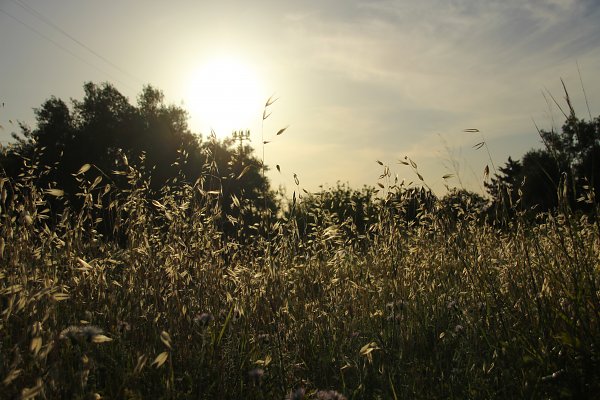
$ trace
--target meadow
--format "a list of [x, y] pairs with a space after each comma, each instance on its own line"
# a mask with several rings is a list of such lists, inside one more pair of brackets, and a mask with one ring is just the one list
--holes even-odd
[[[419, 209], [411, 220], [402, 216], [411, 202], [408, 188], [390, 183], [382, 189], [367, 231], [360, 233], [352, 220], [340, 220], [320, 207], [316, 196], [309, 211], [299, 196], [282, 215], [265, 215], [253, 226], [243, 226], [243, 219], [228, 221], [245, 235], [224, 235], [219, 192], [205, 192], [199, 183], [174, 180], [159, 193], [151, 193], [144, 171], [128, 164], [116, 173], [123, 179], [120, 186], [87, 164], [77, 174], [80, 204], [67, 203], [60, 188], [40, 188], [35, 183], [45, 169], [32, 165], [16, 180], [0, 177], [0, 398], [147, 399], [383, 399], [598, 398], [600, 391], [600, 228], [597, 211], [574, 212], [564, 203], [557, 211], [536, 215], [522, 209], [501, 223], [486, 220], [466, 206], [455, 205], [451, 213], [440, 212], [441, 204]], [[294, 215], [313, 215], [310, 232], [304, 233]], [[260, 213], [238, 200], [234, 206]]]

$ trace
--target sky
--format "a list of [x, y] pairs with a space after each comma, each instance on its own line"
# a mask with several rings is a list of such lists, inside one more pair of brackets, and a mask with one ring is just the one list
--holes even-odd
[[[0, 0], [0, 142], [6, 146], [19, 121], [34, 127], [34, 110], [52, 95], [64, 99], [82, 99], [84, 82], [110, 82], [133, 103], [147, 83], [163, 91], [166, 102], [188, 110], [190, 130], [205, 137], [213, 130], [222, 139], [236, 129], [249, 129], [257, 157], [264, 155], [273, 187], [284, 186], [289, 193], [300, 188], [313, 191], [342, 182], [357, 188], [377, 185], [385, 163], [400, 180], [419, 182], [415, 172], [398, 161], [410, 157], [430, 188], [443, 195], [447, 187], [460, 187], [483, 193], [483, 171], [488, 164], [492, 172], [511, 156], [517, 159], [530, 149], [542, 147], [536, 127], [559, 130], [564, 118], [552, 98], [564, 107], [563, 79], [580, 118], [600, 116], [600, 2], [596, 0], [394, 0], [202, 1], [107, 0], [100, 2], [73, 0]], [[265, 102], [271, 95], [277, 101], [268, 107], [269, 117], [262, 121]], [[473, 147], [484, 140], [488, 148]], [[223, 105], [234, 115], [224, 116]], [[476, 127], [480, 133], [463, 132]]]

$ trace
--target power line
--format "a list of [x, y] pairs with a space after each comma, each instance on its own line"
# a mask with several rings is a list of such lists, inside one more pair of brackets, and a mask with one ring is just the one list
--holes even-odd
[[53, 28], [80, 46], [95, 56], [111, 66], [122, 73], [137, 81], [141, 84], [144, 84], [144, 81], [122, 68], [117, 65], [105, 57], [100, 54], [84, 43], [75, 37], [64, 30], [59, 26], [50, 20], [41, 13], [21, 0], [11, 0], [16, 4], [22, 8], [29, 13]]
[[0, 8], [0, 12], [4, 14], [27, 28], [37, 34], [37, 35], [50, 42], [57, 47], [84, 63], [98, 71], [104, 74], [111, 79], [124, 85], [133, 90], [137, 90], [134, 87], [113, 76], [109, 73], [97, 66], [91, 63], [72, 51], [28, 24], [11, 14], [4, 10]]

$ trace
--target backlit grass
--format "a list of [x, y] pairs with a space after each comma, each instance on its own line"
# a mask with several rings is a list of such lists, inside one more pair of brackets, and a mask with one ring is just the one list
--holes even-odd
[[[243, 229], [254, 237], [224, 237], [218, 193], [203, 193], [200, 185], [177, 180], [158, 197], [150, 194], [143, 173], [129, 166], [118, 172], [125, 182], [119, 186], [89, 167], [79, 174], [81, 207], [69, 206], [57, 216], [51, 211], [62, 201], [61, 192], [35, 186], [40, 169], [34, 166], [17, 181], [2, 179], [0, 221], [0, 398], [154, 398], [337, 399], [594, 398], [600, 391], [599, 332], [600, 232], [595, 213], [587, 216], [564, 210], [533, 219], [518, 215], [510, 223], [497, 227], [469, 211], [450, 213], [421, 209], [410, 222], [402, 215], [410, 200], [404, 187], [386, 187], [389, 195], [369, 205], [375, 218], [362, 236], [349, 223], [318, 209], [306, 210], [301, 198], [287, 217], [264, 216], [262, 224]], [[298, 226], [294, 212], [312, 213], [317, 219], [306, 236]], [[248, 206], [239, 214], [261, 212]]]

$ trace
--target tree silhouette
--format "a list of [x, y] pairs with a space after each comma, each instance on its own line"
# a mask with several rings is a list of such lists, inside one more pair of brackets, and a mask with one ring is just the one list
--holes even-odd
[[514, 160], [509, 156], [505, 166], [498, 168], [499, 172], [492, 177], [490, 182], [485, 182], [484, 184], [488, 193], [494, 201], [497, 207], [501, 207], [504, 212], [511, 208], [517, 203], [518, 197], [517, 192], [522, 182], [522, 163], [518, 160]]
[[453, 223], [462, 219], [479, 218], [483, 215], [488, 203], [487, 200], [477, 193], [469, 191], [465, 189], [459, 189], [455, 188], [448, 191], [439, 201], [439, 213], [443, 218], [440, 220], [447, 220]]
[[566, 203], [573, 207], [583, 207], [575, 201], [586, 192], [599, 193], [600, 187], [599, 177], [600, 169], [600, 117], [587, 121], [577, 118], [573, 112], [567, 118], [560, 132], [553, 130], [540, 130], [539, 133], [545, 145], [545, 149], [527, 151], [520, 161], [514, 161], [510, 156], [504, 167], [499, 167], [499, 173], [492, 178], [490, 183], [486, 183], [486, 189], [492, 198], [496, 210], [507, 210], [517, 205], [526, 210], [533, 208], [539, 211], [548, 211], [559, 205], [559, 190], [567, 189]]
[[347, 237], [357, 238], [365, 236], [369, 228], [376, 220], [376, 211], [375, 188], [364, 186], [361, 190], [352, 189], [346, 184], [338, 182], [336, 186], [314, 193], [305, 193], [299, 203], [289, 210], [288, 217], [295, 219], [300, 237], [309, 238], [313, 233], [318, 232], [320, 228], [334, 224], [338, 225]]
[[[275, 207], [274, 195], [269, 190], [268, 180], [260, 173], [261, 163], [252, 154], [252, 149], [248, 146], [237, 152], [231, 140], [218, 141], [215, 137], [203, 142], [202, 137], [192, 134], [187, 124], [188, 113], [181, 108], [165, 104], [162, 92], [150, 86], [145, 86], [134, 106], [113, 86], [107, 83], [101, 84], [85, 83], [83, 100], [72, 100], [71, 108], [61, 99], [52, 97], [35, 110], [36, 126], [32, 128], [22, 125], [20, 135], [12, 135], [16, 140], [15, 145], [3, 154], [0, 163], [9, 177], [15, 177], [34, 162], [40, 170], [35, 183], [39, 188], [57, 187], [64, 191], [71, 204], [77, 204], [78, 183], [73, 175], [85, 164], [92, 165], [105, 176], [109, 176], [117, 184], [125, 181], [111, 172], [118, 169], [124, 157], [134, 163], [143, 160], [151, 193], [159, 194], [164, 185], [176, 178], [199, 186], [205, 191], [218, 191], [225, 222], [229, 213], [241, 217], [248, 217], [251, 209], [257, 211], [266, 207], [272, 211]], [[231, 224], [224, 223], [232, 231], [236, 230]], [[235, 210], [234, 203], [245, 206]]]

